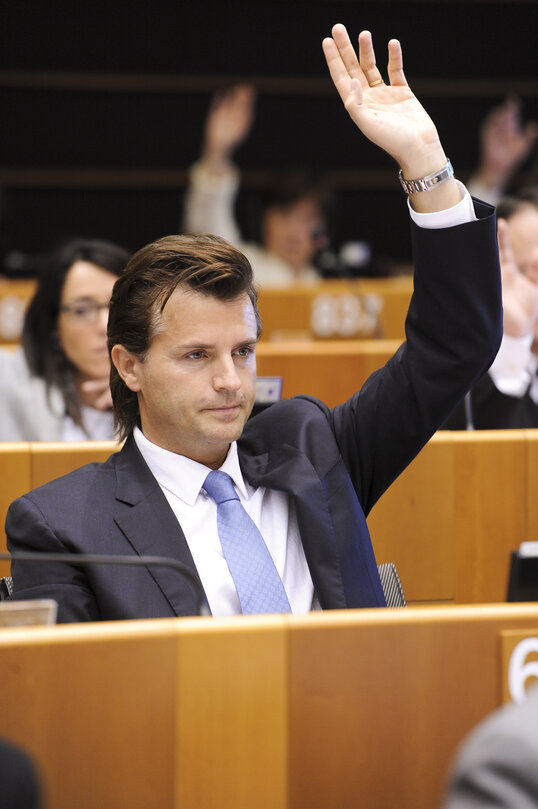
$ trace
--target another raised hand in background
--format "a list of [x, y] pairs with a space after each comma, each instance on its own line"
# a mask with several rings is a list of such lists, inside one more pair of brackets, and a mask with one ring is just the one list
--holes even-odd
[[521, 118], [521, 102], [513, 96], [507, 98], [503, 103], [491, 109], [480, 127], [480, 156], [478, 168], [469, 182], [469, 187], [472, 193], [494, 204], [498, 203], [507, 184], [518, 167], [529, 154], [538, 136], [538, 125], [533, 120], [523, 125]]
[[504, 333], [514, 337], [524, 337], [534, 333], [538, 323], [538, 254], [531, 257], [525, 273], [521, 272], [516, 263], [510, 240], [508, 224], [503, 218], [498, 220], [498, 236], [502, 283], [503, 301], [503, 323]]
[[226, 90], [215, 93], [212, 99], [206, 120], [202, 155], [202, 159], [211, 173], [220, 174], [227, 170], [232, 154], [249, 134], [254, 118], [254, 113], [256, 94], [254, 87], [247, 85], [236, 85]]

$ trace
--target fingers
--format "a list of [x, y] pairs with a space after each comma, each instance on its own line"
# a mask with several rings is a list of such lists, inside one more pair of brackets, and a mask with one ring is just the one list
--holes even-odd
[[399, 41], [395, 39], [391, 39], [388, 44], [388, 71], [390, 82], [392, 86], [407, 86], [407, 82], [403, 68], [403, 58], [401, 46]]
[[[323, 48], [332, 79], [343, 98], [343, 91], [347, 95], [349, 88], [349, 79], [356, 79], [360, 82], [363, 89], [384, 84], [383, 77], [376, 63], [375, 51], [373, 45], [371, 32], [367, 30], [361, 31], [358, 38], [358, 58], [345, 27], [341, 24], [336, 24], [332, 30], [332, 39], [328, 38], [323, 41]], [[388, 45], [388, 71], [391, 85], [398, 86], [408, 86], [403, 69], [403, 60], [401, 47], [398, 40], [392, 38]]]
[[362, 100], [360, 80], [351, 78], [335, 40], [327, 38], [322, 41], [322, 46], [332, 80], [344, 104], [348, 103], [351, 91], [353, 92], [356, 102], [360, 104]]
[[346, 28], [341, 24], [335, 24], [332, 29], [333, 40], [335, 43], [344, 67], [349, 77], [358, 79], [367, 84], [366, 80], [362, 72], [356, 52], [351, 42]]
[[383, 79], [380, 72], [377, 67], [375, 57], [375, 52], [373, 46], [371, 33], [365, 30], [360, 33], [358, 38], [359, 46], [359, 61], [360, 67], [366, 79], [368, 86], [373, 87], [383, 83]]

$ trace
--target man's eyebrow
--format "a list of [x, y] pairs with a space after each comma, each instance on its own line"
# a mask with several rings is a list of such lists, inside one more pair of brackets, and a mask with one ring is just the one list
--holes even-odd
[[[215, 343], [192, 342], [178, 344], [175, 349], [179, 350], [208, 349], [215, 348]], [[233, 346], [254, 345], [258, 343], [259, 339], [256, 335], [250, 338], [248, 337], [242, 340], [238, 340]]]

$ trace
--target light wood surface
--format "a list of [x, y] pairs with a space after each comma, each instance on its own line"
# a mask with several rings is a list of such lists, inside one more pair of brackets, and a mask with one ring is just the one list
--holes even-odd
[[[412, 275], [407, 274], [390, 278], [324, 281], [310, 285], [298, 284], [282, 289], [262, 289], [259, 298], [259, 305], [263, 326], [262, 340], [278, 340], [285, 336], [318, 338], [316, 317], [312, 313], [322, 306], [324, 314], [322, 320], [331, 333], [327, 336], [338, 339], [344, 337], [358, 338], [382, 337], [386, 339], [404, 339], [404, 323], [412, 292]], [[21, 327], [24, 311], [36, 288], [36, 280], [0, 278], [0, 342], [18, 341], [20, 335], [11, 333], [12, 325], [16, 321]], [[370, 317], [364, 317], [365, 307], [371, 304], [379, 313], [373, 326]], [[10, 308], [9, 302], [14, 303], [14, 308]]]
[[43, 774], [46, 799], [43, 809], [146, 809], [153, 806], [162, 809], [357, 809], [428, 809], [439, 806], [445, 775], [456, 747], [471, 728], [501, 703], [504, 686], [500, 637], [507, 629], [538, 633], [538, 605], [497, 605], [486, 607], [446, 607], [316, 613], [301, 617], [275, 616], [139, 621], [0, 631], [0, 711], [3, 735], [29, 749]]
[[374, 507], [368, 521], [378, 562], [395, 561], [407, 599], [413, 602], [447, 600], [462, 603], [474, 603], [504, 601], [506, 597], [510, 554], [524, 540], [538, 540], [538, 530], [535, 493], [538, 431], [532, 430], [438, 432]]
[[[310, 285], [298, 284], [282, 289], [261, 289], [259, 296], [259, 309], [263, 326], [262, 339], [272, 341], [295, 337], [299, 339], [307, 337], [315, 339], [325, 336], [318, 330], [323, 327], [329, 331], [328, 337], [339, 339], [343, 337], [358, 338], [381, 337], [387, 339], [404, 340], [404, 324], [413, 289], [412, 276], [408, 274], [390, 278], [325, 281]], [[378, 317], [371, 320], [365, 312], [365, 307], [380, 311]]]
[[285, 341], [277, 342], [260, 342], [257, 348], [257, 370], [259, 376], [272, 376], [283, 377], [282, 395], [284, 399], [295, 395], [306, 394], [317, 397], [331, 408], [345, 401], [360, 389], [370, 374], [384, 365], [402, 343], [398, 340], [367, 340], [331, 341], [325, 340], [316, 342]]

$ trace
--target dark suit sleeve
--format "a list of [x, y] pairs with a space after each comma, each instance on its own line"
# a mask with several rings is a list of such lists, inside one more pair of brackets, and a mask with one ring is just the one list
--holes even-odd
[[[58, 602], [58, 622], [76, 622], [101, 620], [96, 600], [83, 571], [67, 563], [25, 562], [12, 561], [12, 572], [14, 587], [13, 598], [17, 600], [47, 598], [52, 598]], [[70, 550], [56, 535], [30, 497], [25, 495], [12, 503], [7, 513], [6, 522], [7, 545], [10, 552], [23, 551], [37, 551], [53, 553], [64, 553]]]
[[[476, 382], [471, 391], [471, 400], [472, 422], [475, 429], [525, 429], [538, 427], [538, 407], [527, 393], [520, 397], [513, 396], [500, 392], [487, 372]], [[464, 406], [460, 403], [443, 425], [443, 429], [466, 429]]]
[[413, 251], [415, 264], [414, 291], [406, 321], [406, 341], [384, 367], [372, 375], [357, 394], [333, 411], [333, 427], [342, 455], [354, 481], [365, 514], [440, 426], [478, 377], [489, 367], [499, 348], [502, 332], [501, 289], [494, 208], [475, 202], [478, 220], [450, 228], [427, 230], [412, 224]]

